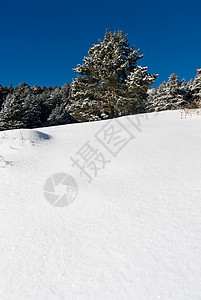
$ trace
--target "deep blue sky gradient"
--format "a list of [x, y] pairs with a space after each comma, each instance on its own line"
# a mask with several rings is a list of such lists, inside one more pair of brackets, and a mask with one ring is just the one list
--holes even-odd
[[8, 86], [12, 83], [14, 87], [24, 81], [30, 85], [60, 86], [67, 82], [71, 82], [76, 75], [72, 70], [78, 63], [82, 63], [83, 58], [92, 44], [98, 43], [98, 38], [103, 39], [107, 27], [111, 31], [123, 29], [124, 34], [128, 33], [128, 39], [131, 45], [141, 49], [140, 53], [146, 56], [137, 62], [143, 66], [148, 66], [148, 72], [160, 74], [155, 85], [159, 85], [164, 80], [168, 80], [170, 73], [176, 73], [180, 79], [184, 78], [188, 80], [196, 75], [196, 69], [201, 67], [201, 1], [172, 0], [166, 1], [159, 0], [129, 1], [111, 1], [107, 0], [95, 1], [33, 0], [0, 0], [1, 17], [0, 22], [1, 33], [0, 40], [0, 84]]

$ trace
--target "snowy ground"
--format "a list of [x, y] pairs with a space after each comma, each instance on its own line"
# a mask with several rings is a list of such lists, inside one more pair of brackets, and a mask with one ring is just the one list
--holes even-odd
[[[181, 119], [179, 111], [172, 111], [137, 117], [121, 118], [111, 121], [96, 122], [30, 130], [15, 130], [0, 133], [0, 206], [0, 300], [10, 300], [33, 299], [98, 300], [183, 299], [201, 299], [201, 117]], [[60, 173], [66, 173], [74, 177], [78, 185], [78, 195], [72, 203], [63, 207], [57, 207], [58, 201], [53, 201], [54, 206], [48, 202], [43, 191], [45, 183], [50, 176]], [[78, 166], [73, 165], [72, 159], [79, 159], [79, 163], [83, 165], [84, 161], [80, 154], [87, 142], [97, 151], [91, 159], [92, 165], [86, 164], [86, 173], [81, 176]], [[65, 195], [66, 189], [65, 185], [57, 184], [55, 193]], [[95, 164], [100, 168], [95, 176]]]

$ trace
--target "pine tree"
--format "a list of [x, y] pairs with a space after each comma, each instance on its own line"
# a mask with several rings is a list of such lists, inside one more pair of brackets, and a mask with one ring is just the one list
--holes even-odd
[[197, 69], [197, 73], [194, 80], [192, 85], [191, 88], [193, 96], [193, 99], [200, 100], [201, 98], [201, 69]]
[[13, 89], [11, 85], [9, 88], [5, 87], [4, 88], [1, 84], [0, 86], [0, 111], [1, 109], [1, 108], [6, 98], [6, 97], [8, 94], [13, 92]]
[[151, 90], [148, 97], [148, 101], [147, 104], [146, 109], [148, 112], [157, 111], [166, 110], [166, 106], [167, 102], [166, 97], [167, 99], [167, 85], [165, 81], [163, 81], [160, 85], [160, 86]]
[[62, 103], [61, 105], [57, 105], [52, 111], [47, 120], [45, 125], [47, 126], [64, 125], [64, 124], [77, 123], [77, 120], [76, 120], [67, 112], [66, 105]]
[[154, 111], [170, 110], [179, 109], [189, 103], [191, 96], [190, 88], [189, 87], [186, 83], [184, 78], [180, 83], [178, 76], [173, 73], [170, 76], [167, 83], [165, 81], [157, 88], [153, 89], [153, 91], [149, 93], [148, 101], [147, 108], [146, 106], [147, 111]]
[[[34, 128], [38, 127], [58, 125], [63, 124], [74, 123], [77, 121], [70, 116], [67, 108], [68, 104], [69, 92], [70, 88], [69, 84], [66, 84], [61, 87], [43, 87], [35, 86], [31, 87], [24, 83], [23, 83], [13, 89], [9, 88], [8, 92], [6, 88], [2, 88], [2, 92], [4, 96], [4, 101], [0, 113], [0, 130], [3, 130], [19, 128]], [[1, 95], [1, 86], [0, 88], [0, 97]], [[6, 98], [5, 97], [5, 93], [7, 93]]]
[[178, 76], [174, 73], [170, 75], [167, 83], [167, 87], [169, 87], [169, 88], [173, 95], [175, 92], [175, 95], [178, 88], [180, 85]]
[[181, 84], [179, 81], [179, 80], [178, 76], [174, 73], [172, 74], [171, 74], [167, 83], [167, 90], [166, 88], [167, 95], [166, 102], [167, 100], [166, 109], [170, 110], [173, 109], [179, 109], [182, 105], [184, 102], [183, 94], [180, 91]]
[[134, 51], [134, 46], [130, 47], [127, 39], [127, 35], [123, 35], [122, 31], [115, 32], [113, 34], [107, 30], [103, 41], [99, 40], [99, 44], [96, 44], [91, 47], [88, 52], [89, 56], [84, 58], [84, 63], [73, 70], [80, 75], [72, 82], [71, 89], [71, 108], [77, 120], [94, 120], [108, 118], [113, 118], [122, 115], [135, 113], [144, 111], [144, 103], [147, 97], [147, 90], [157, 77], [157, 75], [152, 75], [147, 73], [147, 68], [144, 68], [137, 65], [137, 61], [144, 56], [139, 54], [139, 49]]
[[184, 88], [185, 88], [187, 84], [185, 78], [183, 78], [181, 82], [181, 87]]
[[201, 102], [201, 69], [197, 69], [197, 73], [194, 80], [192, 78], [187, 84], [187, 85], [189, 93], [189, 100], [188, 100], [184, 110], [183, 115], [185, 118], [188, 114], [192, 115], [193, 113], [200, 114]]
[[40, 98], [35, 97], [29, 93], [31, 90], [29, 86], [23, 83], [19, 86], [15, 88], [15, 93], [11, 94], [8, 94], [3, 104], [0, 114], [0, 130], [3, 130], [19, 128], [30, 128], [42, 126], [40, 119], [41, 111], [40, 106], [40, 102], [41, 104]]
[[187, 82], [187, 86], [191, 91], [192, 89], [193, 83], [193, 79], [191, 79]]

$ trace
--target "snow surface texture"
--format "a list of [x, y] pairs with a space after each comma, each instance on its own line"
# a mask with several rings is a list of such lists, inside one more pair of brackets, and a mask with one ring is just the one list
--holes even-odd
[[[45, 128], [34, 130], [15, 130], [0, 133], [0, 199], [1, 203], [0, 218], [0, 298], [11, 300], [31, 299], [35, 300], [64, 299], [73, 300], [154, 299], [200, 299], [201, 289], [201, 118], [191, 118], [181, 119], [179, 111], [170, 111], [138, 117], [134, 116], [121, 118], [111, 121], [96, 122]], [[58, 173], [67, 173], [75, 178], [79, 189], [77, 197], [71, 204], [64, 207], [55, 207], [46, 200], [43, 191], [45, 183], [49, 177]], [[109, 161], [89, 183], [89, 178], [84, 173], [81, 177], [79, 167], [74, 166], [70, 157], [76, 158], [76, 153], [87, 141]], [[124, 139], [131, 133], [134, 137], [115, 156], [96, 138], [99, 131], [112, 124], [117, 130], [121, 124], [124, 128]]]

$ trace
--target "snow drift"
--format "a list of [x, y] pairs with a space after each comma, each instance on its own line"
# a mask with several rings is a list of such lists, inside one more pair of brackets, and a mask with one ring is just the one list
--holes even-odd
[[[120, 299], [199, 299], [201, 292], [201, 237], [201, 118], [181, 118], [179, 110], [154, 114], [125, 117], [110, 121], [96, 122], [44, 128], [37, 130], [6, 131], [0, 134], [0, 153], [4, 167], [0, 169], [0, 195], [1, 207], [0, 226], [1, 246], [0, 291], [1, 299], [76, 299]], [[63, 207], [56, 207], [47, 201], [44, 194], [44, 185], [51, 176], [64, 173], [68, 174], [77, 180], [78, 193], [72, 203]], [[91, 146], [97, 155], [101, 153], [96, 162], [100, 166], [96, 171], [94, 165], [81, 171], [78, 166], [78, 155], [85, 144]], [[114, 153], [114, 148], [108, 150], [110, 144], [100, 139], [107, 136], [106, 130], [109, 125], [117, 134], [114, 140], [119, 150]], [[117, 138], [122, 132], [123, 136], [121, 147]], [[91, 178], [87, 175], [86, 170], [91, 172]], [[58, 193], [64, 193], [65, 189], [60, 189]]]

